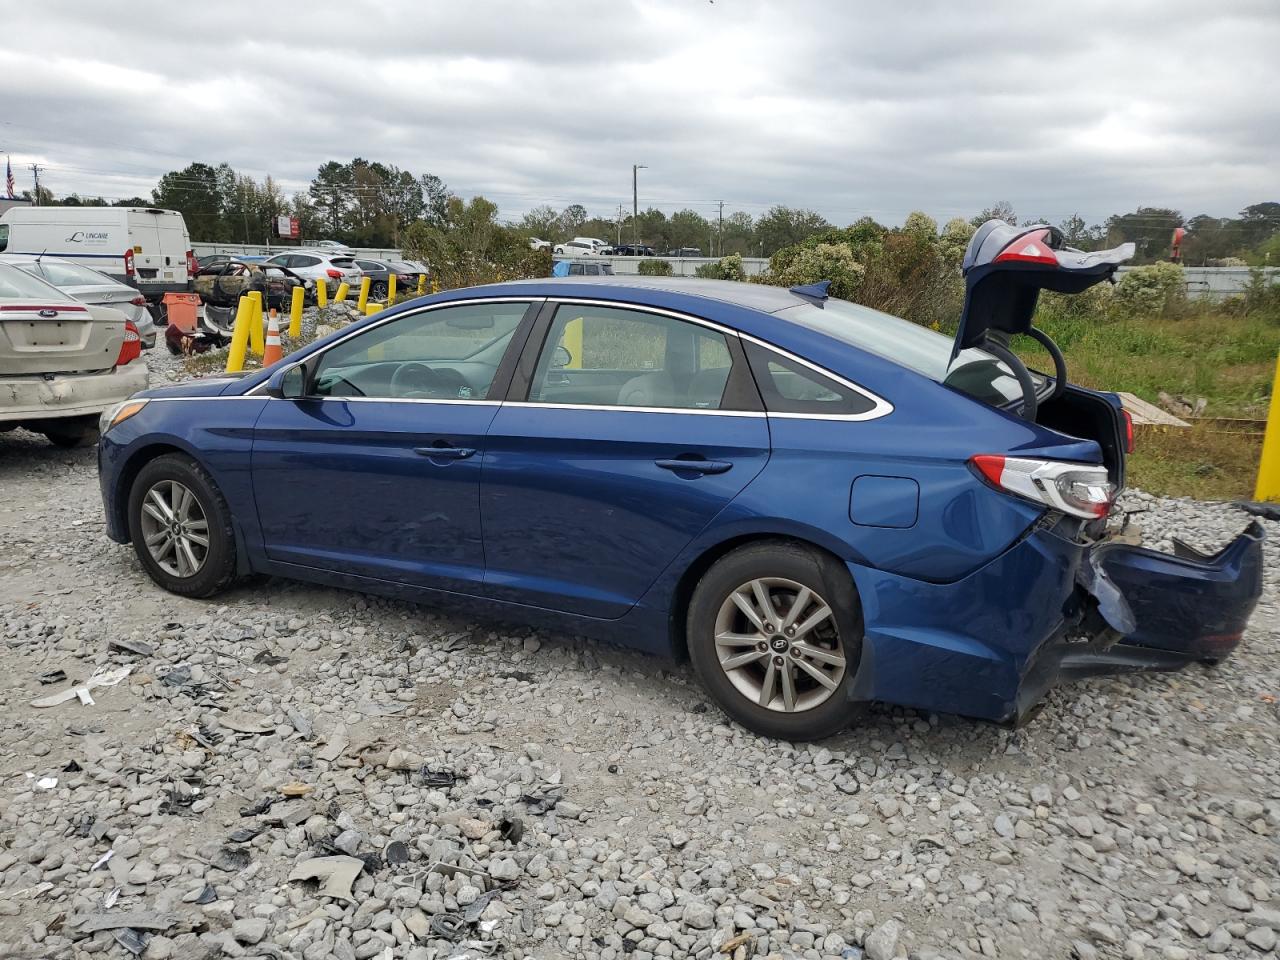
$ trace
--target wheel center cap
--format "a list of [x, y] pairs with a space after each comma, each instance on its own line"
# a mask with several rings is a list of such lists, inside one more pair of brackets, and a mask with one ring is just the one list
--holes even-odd
[[784, 637], [775, 637], [771, 643], [772, 647], [775, 651], [782, 652], [786, 651], [790, 645]]

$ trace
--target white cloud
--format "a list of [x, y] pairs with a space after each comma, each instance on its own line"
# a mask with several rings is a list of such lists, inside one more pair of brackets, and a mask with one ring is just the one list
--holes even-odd
[[1147, 203], [1227, 216], [1246, 204], [1275, 198], [1280, 150], [1280, 7], [1270, 0], [1247, 0], [1216, 8], [1181, 0], [1055, 4], [914, 2], [888, 10], [836, 0], [618, 0], [597, 4], [556, 2], [372, 3], [322, 1], [296, 5], [229, 2], [204, 7], [137, 0], [129, 6], [47, 2], [7, 11], [0, 74], [6, 78], [0, 147], [14, 156], [15, 174], [33, 160], [47, 166], [42, 181], [57, 193], [146, 194], [160, 174], [195, 160], [221, 162], [301, 188], [323, 161], [361, 156], [440, 176], [460, 193], [484, 192], [513, 217], [535, 204], [581, 202], [597, 214], [630, 203], [630, 164], [643, 162], [641, 203], [711, 210], [716, 199], [757, 214], [773, 202], [812, 207], [843, 224], [865, 213], [893, 223], [917, 207], [943, 219], [1008, 198], [1021, 213], [1061, 217], [1078, 210], [1091, 221]]

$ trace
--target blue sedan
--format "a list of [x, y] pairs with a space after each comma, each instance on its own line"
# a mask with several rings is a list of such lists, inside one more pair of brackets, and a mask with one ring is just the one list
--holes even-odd
[[[1110, 275], [1127, 251], [1085, 255], [1065, 249], [1054, 230], [984, 226], [966, 258], [968, 296], [957, 339], [827, 296], [825, 284], [793, 288], [662, 277], [545, 279], [450, 291], [383, 312], [332, 334], [268, 369], [235, 379], [206, 379], [146, 391], [103, 415], [99, 472], [110, 538], [133, 544], [144, 568], [164, 588], [184, 596], [209, 597], [248, 573], [266, 573], [470, 610], [613, 640], [689, 661], [705, 688], [731, 718], [764, 735], [800, 740], [826, 736], [850, 722], [852, 702], [874, 700], [1003, 721], [1023, 719], [1057, 679], [1121, 670], [1170, 668], [1223, 657], [1238, 643], [1261, 589], [1260, 529], [1252, 527], [1214, 556], [1157, 553], [1113, 540], [1107, 516], [1123, 481], [1128, 425], [1115, 397], [1069, 385], [1056, 348], [1030, 325], [1039, 288], [1073, 292]], [[1055, 373], [1029, 371], [1007, 347], [1009, 335], [1029, 333], [1047, 345]]]

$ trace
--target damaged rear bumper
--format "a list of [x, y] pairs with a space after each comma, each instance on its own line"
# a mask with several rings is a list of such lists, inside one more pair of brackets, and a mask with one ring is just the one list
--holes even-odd
[[879, 701], [1006, 722], [1025, 720], [1050, 688], [1061, 681], [1105, 674], [1177, 669], [1191, 662], [1220, 659], [1237, 645], [1261, 593], [1263, 530], [1256, 522], [1218, 553], [1206, 556], [1181, 545], [1170, 555], [1112, 540], [1086, 542], [1065, 531], [1042, 525], [986, 565], [954, 583], [929, 583], [850, 563], [862, 604], [865, 637], [850, 699]]

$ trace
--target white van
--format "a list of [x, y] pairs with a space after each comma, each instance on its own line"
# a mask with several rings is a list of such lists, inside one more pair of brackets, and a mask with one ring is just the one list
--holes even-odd
[[50, 254], [100, 271], [137, 288], [150, 302], [157, 303], [166, 292], [189, 292], [197, 267], [185, 221], [177, 211], [146, 208], [62, 206], [14, 207], [0, 215], [0, 252], [24, 255]]

